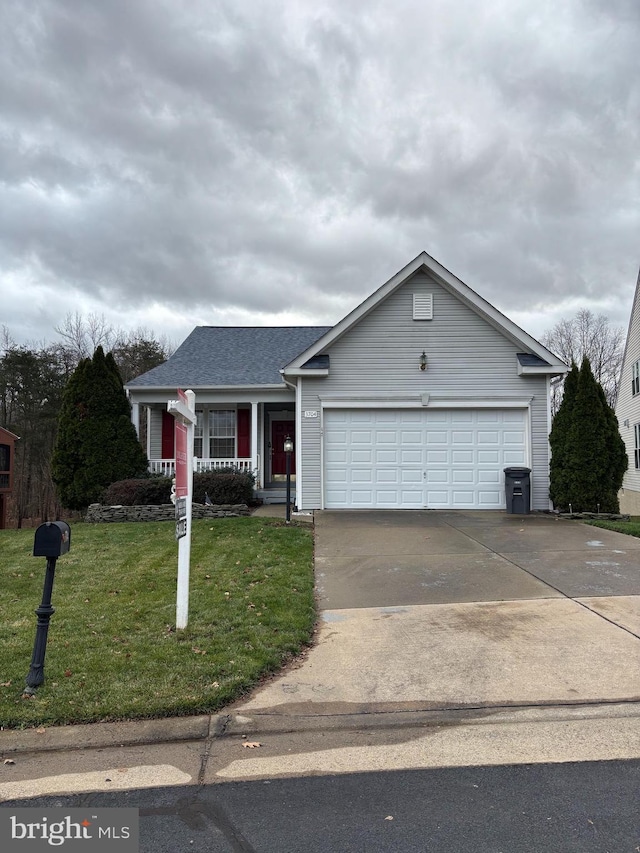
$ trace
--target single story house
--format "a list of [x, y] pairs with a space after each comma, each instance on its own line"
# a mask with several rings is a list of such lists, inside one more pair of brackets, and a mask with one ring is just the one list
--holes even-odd
[[621, 435], [625, 443], [628, 457], [628, 469], [624, 476], [620, 497], [620, 511], [634, 515], [640, 515], [640, 274], [639, 274], [634, 297], [622, 365], [615, 410]]
[[505, 509], [504, 467], [531, 467], [531, 505], [534, 510], [549, 510], [550, 379], [567, 371], [565, 364], [427, 254], [423, 252], [333, 327], [253, 328], [197, 327], [168, 361], [127, 383], [134, 423], [139, 427], [143, 409], [147, 418], [147, 453], [152, 471], [172, 473], [174, 464], [173, 418], [166, 413], [167, 401], [176, 397], [176, 388], [194, 390], [198, 417], [194, 450], [196, 470], [232, 466], [255, 472], [258, 493], [266, 500], [282, 500], [285, 475], [284, 439], [289, 435], [295, 441], [295, 499], [300, 511], [322, 508], [475, 509]]

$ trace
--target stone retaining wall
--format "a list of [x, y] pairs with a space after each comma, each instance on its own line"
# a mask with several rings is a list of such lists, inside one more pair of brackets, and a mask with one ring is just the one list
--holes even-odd
[[[139, 522], [164, 521], [176, 521], [174, 504], [163, 505], [105, 506], [99, 504], [91, 504], [88, 508], [85, 520], [88, 523]], [[193, 503], [192, 508], [192, 519], [247, 516], [251, 513], [246, 504], [209, 506]]]

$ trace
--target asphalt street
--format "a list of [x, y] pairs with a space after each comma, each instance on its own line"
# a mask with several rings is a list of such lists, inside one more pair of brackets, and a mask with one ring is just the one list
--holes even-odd
[[640, 845], [638, 794], [640, 787], [640, 761], [623, 761], [489, 767], [441, 768], [426, 770], [351, 774], [158, 788], [132, 792], [96, 793], [37, 798], [3, 804], [5, 808], [23, 805], [34, 807], [138, 807], [140, 816], [140, 853], [344, 853], [419, 853], [454, 853], [467, 850], [482, 853], [635, 853]]

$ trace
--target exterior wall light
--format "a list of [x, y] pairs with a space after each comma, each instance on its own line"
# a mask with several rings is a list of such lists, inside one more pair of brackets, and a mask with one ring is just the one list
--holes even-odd
[[421, 371], [425, 371], [427, 366], [427, 357], [425, 352], [424, 349], [420, 357], [420, 369]]

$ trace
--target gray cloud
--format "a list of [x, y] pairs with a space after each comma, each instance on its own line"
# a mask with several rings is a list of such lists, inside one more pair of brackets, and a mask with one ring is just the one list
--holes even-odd
[[192, 323], [333, 322], [424, 248], [506, 313], [516, 313], [538, 335], [566, 307], [605, 307], [614, 321], [626, 324], [638, 261], [640, 88], [636, 71], [640, 42], [640, 14], [632, 0], [569, 0], [564, 5], [521, 0], [399, 2], [229, 3], [112, 0], [101, 5], [72, 0], [6, 0], [0, 11], [0, 256], [2, 319], [17, 336], [46, 336], [56, 295], [132, 326], [160, 321], [157, 332], [182, 337]]

